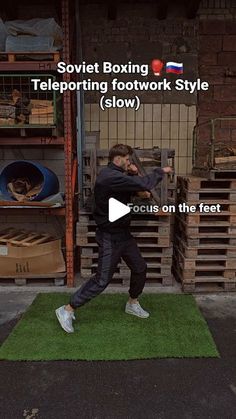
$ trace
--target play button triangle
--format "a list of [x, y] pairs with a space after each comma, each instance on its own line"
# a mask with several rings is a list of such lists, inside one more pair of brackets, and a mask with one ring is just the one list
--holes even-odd
[[129, 207], [114, 198], [110, 198], [109, 201], [109, 221], [112, 222], [113, 222], [126, 215], [131, 211]]

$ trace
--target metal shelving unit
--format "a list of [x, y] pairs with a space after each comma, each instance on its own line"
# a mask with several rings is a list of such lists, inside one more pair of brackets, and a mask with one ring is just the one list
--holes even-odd
[[6, 61], [1, 61], [1, 71], [5, 72], [24, 71], [25, 71], [27, 65], [27, 70], [30, 71], [34, 71], [38, 72], [45, 71], [56, 71], [57, 67], [57, 61], [46, 61], [40, 62], [34, 61], [36, 62], [30, 61], [25, 61], [21, 62], [17, 61], [12, 62]]
[[[0, 146], [22, 146], [63, 147], [65, 155], [65, 192], [66, 200], [64, 208], [35, 208], [31, 207], [27, 208], [15, 208], [14, 204], [0, 205], [0, 213], [3, 213], [7, 207], [8, 214], [26, 214], [26, 218], [28, 214], [39, 214], [59, 216], [65, 217], [66, 225], [65, 239], [66, 243], [66, 262], [67, 286], [71, 288], [74, 284], [74, 267], [75, 233], [74, 229], [76, 213], [75, 196], [75, 191], [77, 179], [77, 169], [76, 148], [75, 117], [73, 113], [75, 101], [74, 95], [69, 91], [65, 91], [63, 97], [64, 136], [57, 136], [52, 135], [48, 136], [34, 136], [24, 137], [12, 136], [0, 138]], [[52, 61], [25, 61], [9, 60], [5, 62], [0, 61], [0, 70], [6, 72], [18, 72], [22, 71], [27, 72], [35, 71], [40, 72], [55, 72], [60, 58], [58, 54], [55, 54]], [[61, 7], [63, 38], [63, 60], [67, 62], [71, 61], [70, 36], [70, 32], [73, 28], [70, 19], [73, 15], [70, 11], [70, 0], [61, 0]], [[71, 76], [68, 74], [63, 74], [63, 81], [70, 81]]]
[[23, 137], [25, 138], [19, 137], [14, 137], [0, 138], [0, 146], [10, 146], [18, 145], [26, 146], [24, 145], [38, 146], [42, 145], [43, 147], [44, 145], [51, 146], [64, 146], [65, 141], [64, 137], [43, 136], [38, 136], [40, 137]]

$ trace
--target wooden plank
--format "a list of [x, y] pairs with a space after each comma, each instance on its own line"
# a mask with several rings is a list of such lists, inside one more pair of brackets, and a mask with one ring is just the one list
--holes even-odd
[[[152, 225], [131, 225], [130, 230], [132, 235], [136, 234], [137, 235], [147, 237], [166, 236], [170, 236], [171, 231], [171, 225], [169, 224], [167, 225], [163, 225], [165, 226], [159, 225], [154, 226]], [[76, 234], [82, 237], [88, 236], [87, 235], [91, 232], [96, 232], [96, 225], [86, 224], [81, 225], [80, 223], [77, 223], [76, 228]]]
[[[177, 223], [176, 221], [175, 229], [177, 233], [180, 236], [186, 238], [184, 237], [191, 238], [207, 238], [212, 239], [216, 237], [217, 238], [227, 238], [229, 234], [228, 233], [228, 227], [218, 227], [214, 225], [206, 228], [204, 226], [203, 228], [198, 226], [190, 226], [184, 222], [184, 220], [178, 217], [176, 217]], [[234, 238], [234, 235], [230, 236]]]
[[191, 283], [184, 282], [182, 285], [183, 292], [186, 293], [203, 293], [210, 292], [208, 293], [223, 292], [229, 292], [236, 291], [236, 281], [235, 283], [231, 282], [227, 282], [223, 281], [223, 282], [200, 283], [199, 282]]
[[188, 246], [186, 242], [179, 236], [176, 233], [175, 238], [174, 248], [179, 248], [184, 255], [184, 256], [188, 258], [192, 258], [196, 259], [197, 257], [201, 258], [207, 255], [217, 255], [217, 257], [225, 256], [228, 258], [235, 258], [235, 248], [234, 246], [230, 246], [226, 247], [225, 245], [221, 243], [214, 246], [205, 244], [202, 244], [198, 246], [192, 247], [193, 246]]
[[236, 180], [234, 179], [220, 179], [212, 180], [204, 179], [200, 177], [192, 176], [177, 176], [177, 185], [179, 186], [183, 185], [184, 188], [189, 190], [191, 191], [200, 190], [204, 191], [206, 189], [215, 189], [213, 190], [220, 189], [229, 189], [233, 190], [236, 189]]
[[[171, 244], [170, 238], [168, 237], [162, 237], [154, 236], [150, 234], [149, 236], [143, 236], [140, 234], [133, 233], [135, 234], [132, 235], [136, 238], [137, 244], [150, 247], [157, 246], [169, 247]], [[78, 237], [77, 235], [76, 242], [77, 246], [89, 246], [93, 245], [93, 247], [96, 243], [95, 238], [95, 233], [90, 233], [85, 237]]]
[[5, 236], [6, 237], [1, 238], [0, 240], [2, 243], [6, 242], [4, 243], [18, 244], [22, 239], [26, 237], [26, 232], [22, 231], [23, 232], [17, 231], [15, 231], [10, 234]]
[[[164, 266], [156, 266], [155, 269], [151, 267], [149, 263], [147, 266], [147, 273], [152, 274], [153, 274], [153, 277], [166, 276], [171, 275], [171, 266], [166, 267]], [[123, 276], [129, 275], [130, 274], [130, 270], [127, 266], [121, 265], [120, 268], [120, 274]]]
[[[138, 169], [138, 171], [141, 176], [145, 176], [146, 175], [146, 171], [145, 170], [142, 166], [142, 164], [136, 152], [136, 150], [134, 150], [132, 156], [132, 160], [135, 165]], [[152, 194], [153, 198], [158, 205], [159, 205], [161, 200], [160, 197], [155, 189], [156, 188], [154, 188], [150, 190], [151, 194]]]
[[[173, 251], [173, 247], [155, 247], [155, 252], [152, 245], [149, 251], [149, 247], [143, 247], [139, 244], [138, 246], [144, 258], [164, 258], [171, 259], [172, 257]], [[82, 258], [89, 258], [98, 257], [98, 245], [96, 244], [92, 247], [81, 247], [80, 250], [80, 254]]]
[[[142, 253], [143, 258], [145, 259], [148, 265], [148, 268], [158, 268], [162, 267], [168, 269], [170, 269], [172, 264], [172, 258], [170, 257], [156, 257], [156, 256], [151, 258], [149, 254], [146, 254]], [[82, 255], [80, 260], [81, 262], [81, 267], [89, 267], [94, 266], [95, 263], [97, 266], [98, 258], [98, 253], [95, 253], [90, 257]], [[119, 266], [126, 266], [125, 262], [121, 261], [118, 265]]]
[[16, 201], [0, 201], [0, 207], [21, 207], [27, 206], [28, 207], [39, 207], [46, 208], [51, 207], [55, 204], [53, 203], [34, 201], [20, 201], [22, 202]]
[[[146, 276], [147, 280], [156, 280], [160, 281], [163, 285], [172, 285], [173, 281], [173, 277], [171, 273], [167, 274], [155, 273], [151, 272], [147, 272]], [[128, 269], [127, 271], [115, 272], [112, 279], [111, 283], [118, 279], [122, 281], [126, 278], [125, 285], [129, 284], [130, 272]], [[86, 279], [94, 275], [96, 271], [96, 266], [92, 269], [81, 268], [81, 277]]]
[[230, 179], [236, 179], [236, 170], [234, 169], [227, 169], [223, 168], [212, 169], [200, 167], [194, 168], [193, 167], [192, 174], [195, 176], [204, 178], [209, 180]]
[[24, 232], [22, 232], [22, 233], [7, 240], [7, 244], [8, 243], [15, 245], [21, 245], [21, 242], [26, 238], [27, 234]]
[[[165, 216], [167, 217], [162, 217], [158, 219], [156, 216], [157, 220], [143, 220], [145, 219], [137, 220], [131, 220], [131, 228], [134, 226], [139, 226], [145, 228], [146, 226], [148, 227], [152, 226], [154, 227], [158, 226], [165, 227], [169, 227], [170, 225], [170, 216]], [[94, 220], [91, 220], [87, 217], [83, 216], [79, 216], [79, 222], [76, 224], [80, 227], [97, 226]]]
[[[156, 232], [137, 231], [132, 231], [132, 236], [138, 238], [136, 239], [142, 238], [153, 239], [151, 238], [157, 239], [163, 239], [164, 242], [166, 242], [169, 240], [169, 236], [163, 236]], [[93, 231], [89, 232], [86, 235], [87, 238], [91, 238], [95, 237], [95, 232]]]
[[231, 280], [236, 282], [236, 274], [235, 269], [218, 269], [218, 270], [213, 268], [209, 269], [210, 268], [205, 268], [205, 270], [197, 268], [195, 269], [185, 269], [182, 263], [174, 255], [173, 262], [173, 264], [180, 274], [183, 282], [221, 282], [227, 280]]
[[179, 248], [175, 247], [174, 252], [176, 258], [182, 265], [184, 270], [207, 270], [205, 269], [214, 270], [223, 270], [227, 269], [231, 270], [236, 270], [236, 257], [232, 258], [228, 258], [224, 254], [223, 256], [207, 255], [199, 257], [193, 258], [186, 258]]
[[32, 246], [41, 244], [49, 241], [49, 239], [54, 239], [49, 235], [46, 234], [44, 235], [40, 238], [36, 240], [31, 243], [26, 243], [23, 245], [28, 246]]
[[215, 224], [220, 226], [226, 226], [235, 225], [236, 223], [236, 214], [233, 214], [228, 211], [222, 211], [219, 213], [200, 213], [198, 212], [194, 213], [190, 213], [182, 212], [184, 213], [177, 212], [176, 215], [186, 223], [186, 224], [194, 226], [194, 225], [203, 226]]
[[16, 233], [18, 230], [11, 228], [7, 228], [9, 229], [6, 229], [0, 232], [0, 239], [2, 239], [1, 241], [7, 238], [8, 237], [13, 237]]
[[20, 241], [20, 245], [24, 244], [26, 241], [26, 243], [33, 239], [37, 237], [37, 238], [39, 237], [39, 233], [34, 233], [30, 234], [30, 232], [27, 237], [24, 239]]
[[97, 175], [97, 153], [96, 155], [97, 150], [96, 147], [94, 147], [90, 149], [90, 166], [91, 184], [91, 191], [93, 192]]
[[5, 230], [1, 232], [0, 233], [0, 242], [3, 243], [8, 243], [19, 246], [23, 246], [27, 247], [42, 243], [46, 240], [48, 241], [49, 239], [54, 240], [54, 238], [48, 234], [32, 232], [23, 230], [18, 230], [13, 228], [11, 229]]
[[[38, 55], [47, 56], [47, 62], [48, 61], [51, 59], [52, 61], [57, 62], [60, 60], [60, 52], [53, 52], [49, 51], [45, 52], [40, 51], [38, 52], [20, 51], [22, 52], [1, 52], [0, 54], [0, 58], [1, 62], [3, 61], [8, 61], [9, 63], [13, 63], [21, 61], [27, 61], [26, 59], [22, 59], [23, 57], [36, 56]], [[21, 60], [17, 60], [17, 58], [21, 58]], [[50, 58], [49, 60], [48, 56], [50, 56]]]
[[176, 221], [178, 224], [178, 228], [180, 229], [182, 228], [189, 237], [193, 237], [195, 236], [202, 237], [206, 236], [206, 234], [210, 237], [221, 236], [222, 234], [232, 236], [236, 235], [236, 225], [231, 224], [226, 222], [218, 222], [214, 221], [212, 224], [208, 222], [206, 223], [202, 223], [198, 225], [197, 224], [191, 225], [184, 220], [183, 218], [176, 215]]
[[215, 157], [215, 164], [228, 163], [236, 163], [236, 156], [229, 156], [225, 157]]
[[229, 192], [229, 190], [224, 191], [212, 190], [208, 190], [192, 191], [188, 190], [183, 187], [182, 187], [178, 194], [178, 197], [185, 200], [186, 201], [188, 205], [195, 204], [195, 205], [201, 203], [201, 202], [205, 204], [214, 205], [218, 203], [221, 204], [225, 204], [233, 202], [235, 203], [236, 201], [236, 191]]
[[204, 271], [203, 273], [202, 271], [200, 276], [198, 270], [184, 270], [180, 265], [178, 261], [174, 255], [173, 264], [173, 271], [176, 277], [183, 283], [188, 283], [192, 284], [197, 283], [226, 283], [224, 282], [231, 283], [236, 283], [236, 279], [235, 272], [234, 270], [226, 270], [222, 272], [206, 271], [204, 276]]
[[189, 237], [185, 235], [186, 236], [183, 236], [186, 243], [189, 247], [197, 247], [201, 246], [215, 249], [214, 248], [218, 249], [220, 247], [218, 246], [223, 246], [227, 247], [234, 246], [236, 245], [236, 237], [230, 238], [226, 236], [216, 236], [212, 238], [207, 237], [209, 236], [203, 237]]
[[[161, 206], [166, 205], [168, 202], [167, 190], [168, 186], [168, 176], [166, 175], [165, 174], [160, 184], [161, 190], [161, 197], [160, 202]], [[161, 153], [161, 167], [166, 167], [168, 164], [168, 151], [167, 149], [163, 149]]]

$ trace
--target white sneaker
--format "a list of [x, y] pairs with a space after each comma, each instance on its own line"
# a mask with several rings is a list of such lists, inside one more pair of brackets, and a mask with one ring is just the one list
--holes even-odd
[[75, 320], [75, 317], [74, 312], [71, 312], [67, 310], [65, 310], [65, 306], [62, 306], [55, 310], [55, 311], [57, 318], [62, 328], [68, 333], [73, 333], [74, 331], [73, 325], [72, 324], [72, 320]]
[[125, 311], [126, 313], [131, 314], [132, 314], [141, 318], [147, 318], [149, 317], [149, 313], [142, 309], [141, 304], [140, 306], [139, 302], [138, 302], [134, 304], [127, 302], [126, 304]]

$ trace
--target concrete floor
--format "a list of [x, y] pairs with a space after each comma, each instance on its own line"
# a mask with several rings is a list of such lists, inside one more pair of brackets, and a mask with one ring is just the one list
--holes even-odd
[[[0, 417], [4, 419], [32, 418], [45, 419], [181, 419], [235, 419], [236, 415], [236, 294], [221, 294], [195, 295], [196, 300], [208, 324], [221, 356], [221, 359], [160, 359], [122, 362], [88, 362], [84, 361], [72, 362], [65, 361], [43, 362], [0, 362]], [[1, 287], [0, 292], [0, 343], [4, 341], [25, 310], [39, 292], [75, 292], [61, 287], [51, 287], [31, 290], [27, 287]], [[163, 292], [173, 292], [173, 290], [164, 288]], [[114, 292], [114, 289], [108, 288], [106, 292]], [[181, 292], [178, 288], [174, 292]]]

